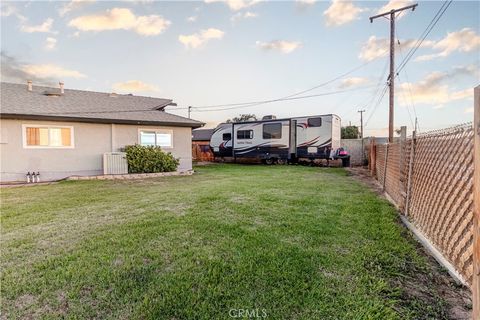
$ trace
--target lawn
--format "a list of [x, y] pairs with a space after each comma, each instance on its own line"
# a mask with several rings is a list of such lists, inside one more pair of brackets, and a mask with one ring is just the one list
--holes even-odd
[[394, 319], [445, 318], [445, 304], [433, 289], [416, 298], [406, 290], [405, 281], [414, 281], [419, 275], [428, 280], [430, 267], [399, 223], [394, 208], [340, 169], [293, 166], [213, 165], [197, 168], [196, 175], [131, 181], [68, 181], [53, 185], [2, 189], [1, 258], [2, 318], [149, 319], [229, 319], [246, 309], [269, 319]]

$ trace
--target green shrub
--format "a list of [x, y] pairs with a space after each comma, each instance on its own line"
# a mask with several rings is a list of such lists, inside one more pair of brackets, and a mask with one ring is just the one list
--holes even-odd
[[137, 144], [124, 147], [127, 156], [128, 168], [129, 173], [146, 173], [167, 172], [176, 171], [179, 161], [170, 153], [163, 152], [160, 147], [154, 146], [142, 146]]

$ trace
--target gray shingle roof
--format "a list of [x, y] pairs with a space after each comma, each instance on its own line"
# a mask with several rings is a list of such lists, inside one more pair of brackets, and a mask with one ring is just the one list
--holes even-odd
[[192, 141], [209, 141], [214, 131], [214, 129], [197, 129], [192, 131]]
[[0, 103], [1, 101], [0, 114], [1, 118], [20, 118], [90, 122], [144, 124], [198, 127], [203, 126], [201, 122], [164, 112], [162, 108], [173, 101], [169, 99], [165, 99], [130, 95], [123, 95], [79, 90], [65, 89], [63, 95], [55, 96], [46, 96], [45, 92], [61, 93], [58, 88], [43, 87], [34, 85], [31, 93], [27, 89], [27, 85], [8, 83], [3, 82], [0, 84], [1, 90]]

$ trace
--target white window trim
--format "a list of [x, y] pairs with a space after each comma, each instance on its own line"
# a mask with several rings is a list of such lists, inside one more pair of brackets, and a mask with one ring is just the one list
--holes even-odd
[[[156, 135], [157, 133], [164, 134], [170, 134], [171, 139], [170, 144], [172, 144], [168, 147], [162, 146], [158, 146], [161, 147], [163, 149], [172, 149], [174, 148], [173, 139], [173, 130], [166, 129], [162, 129], [144, 128], [139, 128], [138, 131], [138, 144], [141, 145], [141, 133], [142, 131], [147, 132], [154, 132]], [[156, 136], [155, 134], [155, 138], [156, 140]]]
[[[22, 130], [23, 148], [28, 149], [71, 149], [75, 148], [75, 147], [74, 140], [75, 142], [74, 133], [74, 127], [72, 126], [62, 126], [51, 124], [53, 125], [27, 124], [22, 124]], [[40, 128], [66, 128], [70, 129], [71, 146], [39, 146], [27, 145], [27, 141], [26, 130], [27, 127]]]

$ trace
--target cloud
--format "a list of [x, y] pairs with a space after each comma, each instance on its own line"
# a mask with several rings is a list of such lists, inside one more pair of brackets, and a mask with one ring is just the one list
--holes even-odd
[[195, 22], [198, 18], [198, 16], [191, 16], [186, 19], [188, 23], [189, 22]]
[[296, 7], [299, 9], [304, 10], [308, 8], [313, 6], [317, 1], [318, 0], [295, 0]]
[[158, 87], [154, 86], [155, 85], [148, 84], [138, 80], [131, 80], [124, 82], [120, 82], [113, 84], [112, 88], [116, 91], [121, 92], [155, 92], [159, 91]]
[[426, 61], [441, 57], [445, 57], [456, 51], [461, 52], [471, 52], [480, 47], [480, 37], [475, 31], [470, 28], [465, 28], [459, 31], [447, 33], [446, 37], [439, 41], [436, 41], [432, 48], [441, 51], [434, 54], [424, 55], [417, 57], [414, 61]]
[[[387, 4], [378, 10], [377, 14], [379, 14], [391, 11], [393, 9], [398, 9], [403, 7], [408, 6], [413, 4], [413, 0], [390, 0]], [[402, 16], [406, 15], [408, 11], [406, 10], [401, 12], [403, 12], [396, 15], [396, 20], [400, 19]]]
[[45, 49], [48, 50], [52, 50], [56, 48], [56, 46], [57, 40], [55, 38], [51, 37], [47, 37], [46, 41], [45, 42]]
[[86, 76], [78, 71], [74, 70], [67, 69], [57, 65], [51, 64], [26, 64], [21, 67], [21, 70], [30, 75], [34, 75], [40, 78], [85, 78]]
[[340, 85], [339, 84], [339, 88], [344, 89], [361, 85], [369, 83], [371, 81], [367, 78], [361, 77], [352, 77], [350, 78], [344, 79]]
[[185, 45], [186, 48], [193, 48], [193, 49], [201, 47], [209, 41], [213, 39], [220, 39], [224, 36], [224, 32], [218, 29], [212, 28], [208, 28], [210, 29], [202, 30], [199, 32], [189, 35], [181, 35], [177, 38], [181, 43]]
[[333, 0], [331, 4], [328, 9], [324, 11], [324, 15], [326, 19], [326, 26], [339, 26], [356, 20], [361, 12], [366, 10], [356, 6], [355, 6], [352, 1], [337, 0]]
[[51, 18], [47, 18], [42, 24], [33, 26], [24, 24], [20, 28], [21, 32], [33, 33], [37, 32], [48, 33], [57, 33], [51, 30], [52, 25], [54, 20]]
[[260, 0], [204, 0], [205, 3], [209, 3], [222, 2], [228, 5], [228, 6], [231, 10], [236, 11], [244, 9], [252, 6], [260, 2]]
[[297, 41], [275, 40], [273, 41], [267, 42], [263, 42], [257, 41], [256, 43], [257, 47], [261, 48], [263, 50], [268, 51], [272, 50], [279, 51], [283, 53], [288, 54], [301, 47], [302, 43]]
[[474, 113], [474, 107], [468, 107], [470, 108], [466, 108], [464, 111], [464, 113]]
[[[370, 36], [366, 43], [365, 42], [360, 51], [359, 56], [360, 60], [369, 61], [389, 55], [390, 40], [385, 38], [376, 38], [376, 36]], [[417, 40], [413, 39], [408, 39], [406, 40], [401, 40], [400, 44], [396, 43], [397, 48], [401, 50], [406, 53], [407, 50], [415, 46]], [[420, 47], [430, 47], [434, 45], [434, 41], [429, 41], [427, 40], [422, 43]]]
[[84, 6], [92, 3], [96, 1], [94, 0], [72, 0], [72, 1], [65, 3], [58, 9], [59, 15], [63, 17], [65, 15]]
[[417, 103], [442, 105], [453, 101], [466, 99], [473, 97], [473, 89], [457, 90], [451, 90], [446, 82], [451, 79], [461, 75], [455, 72], [455, 68], [451, 73], [439, 72], [433, 72], [429, 74], [423, 79], [416, 83], [404, 83], [400, 84], [400, 93], [404, 95], [411, 94], [413, 102]]
[[166, 30], [171, 23], [171, 22], [158, 15], [136, 16], [130, 9], [124, 8], [113, 8], [100, 14], [83, 16], [77, 17], [69, 22], [69, 26], [74, 27], [81, 31], [95, 31], [118, 30], [132, 30], [141, 35], [146, 36], [152, 36], [160, 34]]
[[27, 18], [19, 13], [17, 7], [16, 7], [10, 3], [1, 2], [0, 12], [0, 16], [5, 17], [13, 16], [17, 18], [22, 22], [27, 20]]
[[230, 20], [233, 22], [236, 22], [242, 19], [247, 19], [254, 18], [258, 17], [258, 14], [253, 12], [248, 11], [246, 12], [239, 12], [233, 15]]
[[1, 52], [1, 73], [2, 81], [18, 82], [23, 83], [27, 80], [32, 80], [34, 83], [46, 85], [54, 85], [61, 78], [83, 78], [87, 76], [75, 70], [64, 69], [63, 67], [51, 64], [43, 64], [37, 65], [20, 62], [17, 58], [10, 56], [3, 52]]

